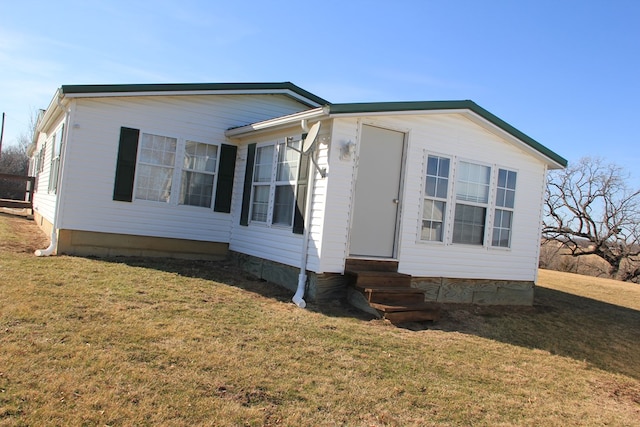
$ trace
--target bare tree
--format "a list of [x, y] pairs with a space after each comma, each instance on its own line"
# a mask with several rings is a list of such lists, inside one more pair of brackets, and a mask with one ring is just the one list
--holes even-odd
[[[34, 138], [36, 126], [40, 112], [32, 109], [27, 128], [19, 135], [14, 145], [4, 146], [0, 157], [0, 174], [17, 175], [26, 176], [28, 172], [29, 159], [31, 152], [34, 148]], [[20, 200], [24, 198], [25, 190], [25, 183], [4, 179], [0, 179], [0, 198], [15, 199]]]
[[627, 183], [629, 177], [621, 167], [598, 158], [590, 158], [586, 157], [564, 170], [551, 172], [548, 176], [543, 229], [544, 237], [561, 243], [573, 257], [596, 255], [608, 263], [611, 277], [627, 281], [638, 281], [640, 274], [640, 190], [632, 190]]

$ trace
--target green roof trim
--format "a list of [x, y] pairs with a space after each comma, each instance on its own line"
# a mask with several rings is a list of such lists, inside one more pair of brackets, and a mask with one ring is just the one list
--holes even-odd
[[563, 167], [567, 166], [567, 160], [493, 114], [481, 107], [471, 100], [460, 100], [456, 101], [424, 101], [402, 102], [358, 103], [328, 104], [330, 114], [346, 114], [398, 112], [405, 111], [448, 110], [455, 110], [464, 109], [469, 110], [508, 133], [512, 135], [534, 149]]
[[169, 83], [147, 84], [108, 84], [86, 85], [64, 85], [60, 88], [63, 94], [85, 94], [108, 93], [129, 93], [152, 92], [177, 92], [200, 91], [277, 91], [288, 90], [310, 100], [319, 105], [325, 105], [330, 103], [328, 101], [313, 94], [301, 88], [290, 82], [281, 82], [277, 83]]

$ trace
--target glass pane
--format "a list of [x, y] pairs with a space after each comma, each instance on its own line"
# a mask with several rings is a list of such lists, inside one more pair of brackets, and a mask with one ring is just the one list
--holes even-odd
[[435, 156], [428, 156], [427, 163], [427, 172], [425, 194], [430, 197], [447, 198], [449, 166], [449, 159]]
[[503, 169], [499, 169], [498, 178], [498, 187], [502, 187], [504, 188], [506, 187], [507, 179], [507, 171]]
[[438, 176], [448, 178], [449, 176], [449, 170], [450, 160], [446, 158], [440, 158], [440, 166]]
[[490, 176], [491, 169], [487, 166], [479, 165], [466, 162], [459, 162], [459, 177], [457, 181], [456, 192], [456, 196], [458, 200], [475, 202], [476, 203], [488, 203]]
[[509, 189], [515, 190], [516, 186], [516, 181], [517, 173], [509, 170], [507, 178], [507, 183], [506, 187]]
[[504, 207], [505, 205], [505, 189], [503, 188], [497, 188], [496, 193], [496, 205]]
[[500, 246], [500, 229], [496, 228], [494, 228], [492, 235], [492, 246]]
[[454, 243], [461, 243], [483, 245], [486, 213], [486, 208], [461, 204], [456, 204], [454, 221], [453, 240]]
[[218, 146], [191, 141], [186, 141], [185, 149], [184, 168], [198, 171], [214, 173], [216, 168]]
[[164, 167], [147, 165], [140, 165], [137, 169], [136, 184], [136, 198], [148, 200], [168, 202], [170, 197], [173, 169]]
[[436, 195], [436, 184], [437, 178], [429, 176], [427, 176], [426, 181], [426, 195], [430, 197], [435, 197]]
[[423, 219], [428, 220], [433, 220], [442, 222], [444, 220], [445, 202], [425, 199], [424, 203], [423, 212]]
[[494, 226], [492, 234], [492, 245], [502, 247], [510, 247], [510, 240], [513, 212], [505, 210], [497, 209], [495, 210]]
[[492, 246], [503, 247], [510, 247], [510, 230], [506, 229], [494, 229], [492, 239]]
[[259, 147], [256, 152], [256, 155], [254, 171], [254, 182], [267, 182], [271, 181], [273, 166], [274, 145], [269, 146]]
[[443, 227], [441, 222], [431, 221], [422, 221], [421, 238], [422, 240], [433, 241], [442, 241], [443, 231]]
[[427, 175], [436, 176], [438, 176], [438, 168], [439, 158], [434, 156], [428, 156], [427, 171]]
[[511, 190], [506, 190], [505, 197], [504, 207], [512, 208], [514, 207], [515, 191]]
[[512, 218], [512, 212], [508, 211], [501, 211], [502, 215], [500, 225], [501, 227], [510, 229], [511, 228]]
[[261, 222], [266, 222], [267, 218], [269, 199], [269, 186], [262, 185], [258, 186], [254, 186], [253, 196], [252, 203], [252, 207], [251, 220]]
[[[300, 154], [296, 151], [287, 147], [285, 143], [278, 144], [278, 161], [276, 177], [276, 181], [285, 181], [292, 182], [297, 180], [297, 172]], [[297, 148], [298, 143], [292, 145]]]
[[275, 195], [273, 215], [273, 224], [286, 225], [291, 225], [293, 216], [294, 194], [294, 186], [286, 185], [277, 186], [275, 190]]
[[447, 198], [448, 183], [448, 179], [444, 178], [438, 178], [437, 184], [436, 197], [441, 198]]
[[140, 153], [140, 162], [173, 167], [175, 162], [175, 155], [177, 140], [172, 138], [149, 134], [143, 134], [141, 142]]
[[180, 199], [180, 204], [207, 207], [211, 207], [211, 203], [213, 190], [214, 175], [185, 171], [182, 173], [182, 181]]

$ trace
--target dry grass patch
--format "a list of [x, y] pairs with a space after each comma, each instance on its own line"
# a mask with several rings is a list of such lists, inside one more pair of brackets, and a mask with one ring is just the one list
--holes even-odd
[[439, 324], [413, 324], [401, 329], [363, 316], [340, 303], [303, 310], [289, 303], [290, 293], [266, 283], [251, 280], [226, 263], [126, 258], [105, 260], [68, 257], [34, 258], [32, 250], [47, 244], [31, 221], [0, 215], [0, 397], [0, 426], [27, 425], [328, 425], [383, 426], [436, 425], [634, 425], [640, 418], [640, 355], [638, 351], [640, 316], [636, 306], [626, 300], [640, 297], [640, 288], [623, 288], [624, 301], [617, 301], [614, 290], [598, 290], [596, 281], [585, 296], [571, 287], [567, 278], [542, 272], [535, 307], [515, 309], [452, 307]]

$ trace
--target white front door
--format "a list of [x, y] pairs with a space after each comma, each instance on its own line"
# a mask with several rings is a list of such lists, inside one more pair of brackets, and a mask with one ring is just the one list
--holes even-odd
[[405, 133], [363, 124], [361, 133], [354, 201], [352, 214], [349, 253], [353, 256], [393, 258], [397, 233], [396, 228], [400, 194], [400, 189]]

